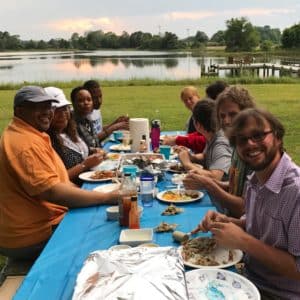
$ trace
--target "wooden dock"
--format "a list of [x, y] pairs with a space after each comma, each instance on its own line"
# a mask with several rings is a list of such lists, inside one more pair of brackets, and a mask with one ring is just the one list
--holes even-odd
[[240, 75], [244, 70], [248, 70], [255, 74], [259, 75], [260, 74], [260, 70], [262, 70], [263, 76], [264, 77], [275, 76], [275, 71], [279, 71], [280, 76], [284, 75], [285, 74], [296, 74], [300, 77], [300, 65], [283, 65], [267, 63], [251, 63], [247, 64], [243, 63], [233, 63], [231, 64], [216, 64], [210, 65], [209, 70], [209, 72], [219, 74], [220, 69], [221, 70], [230, 70], [232, 75]]

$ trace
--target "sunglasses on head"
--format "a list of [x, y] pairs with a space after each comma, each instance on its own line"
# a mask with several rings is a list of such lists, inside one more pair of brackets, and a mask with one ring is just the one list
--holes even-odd
[[243, 145], [247, 143], [249, 139], [253, 142], [258, 143], [264, 141], [267, 135], [273, 132], [271, 129], [270, 131], [258, 132], [253, 133], [251, 136], [246, 136], [238, 135], [236, 138], [236, 143], [239, 145]]

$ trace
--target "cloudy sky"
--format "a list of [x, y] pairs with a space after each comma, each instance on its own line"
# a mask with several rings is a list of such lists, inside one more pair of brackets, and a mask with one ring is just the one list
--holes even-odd
[[284, 29], [300, 22], [300, 0], [294, 0], [215, 0], [104, 0], [31, 0], [1, 0], [0, 13], [0, 31], [7, 31], [11, 34], [19, 34], [21, 39], [37, 39], [64, 38], [69, 39], [74, 31], [82, 34], [87, 31], [102, 29], [104, 32], [111, 31], [119, 34], [123, 31], [130, 33], [140, 30], [144, 32], [158, 33], [168, 31], [175, 33], [181, 38], [195, 34], [197, 30], [204, 31], [209, 37], [217, 31], [226, 29], [226, 20], [245, 16], [255, 26], [269, 25], [273, 28]]

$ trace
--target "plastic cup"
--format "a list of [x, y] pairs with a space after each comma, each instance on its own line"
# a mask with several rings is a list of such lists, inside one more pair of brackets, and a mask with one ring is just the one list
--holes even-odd
[[130, 176], [136, 177], [137, 171], [138, 171], [138, 167], [135, 165], [124, 165], [123, 167], [123, 171], [122, 171], [125, 175], [125, 173], [129, 173], [132, 175]]
[[160, 153], [163, 154], [166, 160], [169, 160], [171, 151], [171, 146], [167, 145], [161, 145], [159, 149], [160, 149]]
[[151, 207], [153, 206], [154, 196], [154, 184], [155, 186], [154, 180], [154, 176], [150, 174], [142, 174], [140, 178], [140, 193], [139, 197], [144, 207]]
[[123, 136], [123, 132], [119, 131], [115, 131], [114, 130], [113, 135], [115, 141], [119, 141], [122, 137]]

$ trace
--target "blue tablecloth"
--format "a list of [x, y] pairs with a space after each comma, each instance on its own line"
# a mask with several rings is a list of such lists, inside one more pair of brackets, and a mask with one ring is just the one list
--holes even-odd
[[[68, 212], [58, 227], [43, 251], [26, 277], [18, 291], [14, 297], [15, 300], [22, 300], [26, 299], [35, 300], [58, 299], [71, 299], [76, 280], [77, 275], [89, 253], [96, 250], [106, 249], [113, 245], [118, 244], [118, 241], [121, 229], [117, 221], [106, 221], [106, 206], [95, 206], [95, 207], [72, 209]], [[163, 220], [169, 223], [174, 223], [179, 224], [178, 230], [187, 232], [195, 227], [209, 209], [214, 209], [211, 204], [209, 197], [206, 193], [203, 198], [199, 201], [183, 205], [184, 213], [173, 216], [161, 216], [161, 212], [166, 208], [167, 204], [156, 200], [154, 202], [153, 207], [145, 208], [141, 218], [141, 227], [146, 228], [157, 226]], [[171, 233], [155, 233], [153, 241], [161, 246], [179, 246], [173, 242]], [[166, 174], [165, 181], [158, 183], [157, 187], [162, 191], [169, 184], [171, 174]], [[91, 190], [100, 184], [93, 183], [84, 183], [83, 188]], [[107, 143], [106, 148], [111, 144]]]

